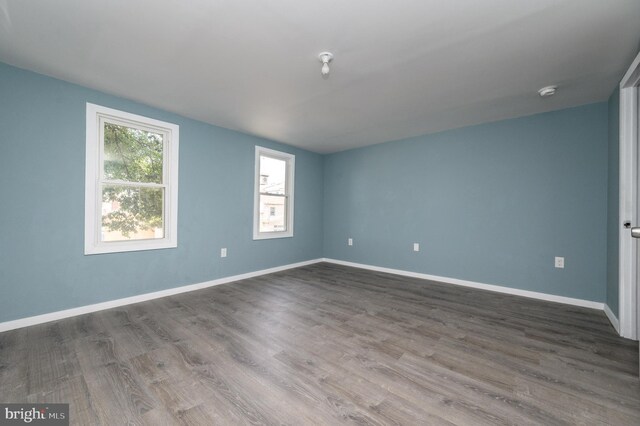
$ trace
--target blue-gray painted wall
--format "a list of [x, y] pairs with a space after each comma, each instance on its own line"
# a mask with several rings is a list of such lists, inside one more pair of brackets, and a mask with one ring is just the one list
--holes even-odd
[[607, 222], [607, 282], [606, 303], [617, 318], [619, 315], [619, 281], [619, 213], [619, 103], [620, 97], [619, 88], [616, 88], [608, 100], [608, 181]]
[[[617, 216], [617, 143], [617, 93], [607, 102], [449, 131], [324, 156], [217, 127], [0, 63], [0, 177], [2, 181], [0, 219], [0, 322], [105, 301], [316, 258], [327, 257], [603, 302], [617, 312], [617, 265], [617, 232], [611, 233], [612, 217]], [[85, 121], [86, 101], [179, 124], [181, 133], [180, 160], [179, 247], [175, 249], [83, 256]], [[252, 241], [252, 222], [254, 146], [258, 144], [296, 154], [295, 237], [291, 239]], [[553, 256], [566, 256], [565, 270], [553, 268]], [[219, 259], [219, 248], [228, 246], [229, 258]], [[412, 242], [421, 242], [421, 252], [412, 252]], [[347, 247], [346, 238], [353, 237], [356, 245]]]
[[[601, 302], [605, 301], [607, 273], [607, 179], [608, 133], [607, 102], [464, 128], [332, 154], [325, 157], [324, 180], [324, 256], [337, 259]], [[554, 256], [565, 256], [566, 269], [554, 269]], [[412, 242], [421, 243], [421, 252], [412, 252]], [[353, 247], [347, 245], [347, 237], [355, 238]]]
[[[0, 322], [131, 296], [321, 257], [322, 251], [323, 159], [320, 155], [206, 124], [0, 63], [0, 257]], [[178, 234], [179, 248], [88, 256], [83, 256], [84, 222], [85, 102], [93, 103], [175, 123], [180, 126], [180, 160]], [[296, 155], [295, 237], [286, 239], [252, 241], [254, 150], [256, 144], [290, 152]], [[219, 253], [221, 247], [227, 247], [229, 256], [221, 260]]]

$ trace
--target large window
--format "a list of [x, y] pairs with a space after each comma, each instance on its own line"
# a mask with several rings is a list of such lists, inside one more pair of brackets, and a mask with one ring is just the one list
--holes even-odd
[[177, 211], [179, 126], [172, 124], [88, 103], [86, 109], [86, 131], [85, 234], [85, 254], [92, 254], [168, 248], [177, 247]]
[[287, 153], [272, 150], [257, 146], [255, 154], [255, 190], [254, 213], [254, 239], [259, 239], [289, 237], [293, 236], [294, 178], [295, 156]]

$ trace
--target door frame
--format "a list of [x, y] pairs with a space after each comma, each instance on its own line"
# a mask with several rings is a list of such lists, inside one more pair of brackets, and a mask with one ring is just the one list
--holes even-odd
[[619, 212], [619, 312], [620, 336], [636, 340], [638, 339], [637, 311], [638, 307], [638, 295], [637, 268], [639, 267], [637, 257], [637, 245], [635, 240], [631, 238], [629, 229], [625, 229], [624, 222], [630, 222], [634, 226], [640, 226], [636, 203], [638, 195], [638, 133], [639, 111], [638, 98], [640, 79], [640, 52], [622, 79], [620, 85], [620, 152], [619, 165], [620, 169], [619, 184], [620, 197]]

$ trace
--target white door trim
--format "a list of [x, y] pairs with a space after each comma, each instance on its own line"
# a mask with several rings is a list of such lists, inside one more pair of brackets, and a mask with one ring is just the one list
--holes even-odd
[[637, 148], [638, 134], [638, 85], [640, 81], [640, 54], [638, 54], [620, 83], [620, 183], [619, 250], [619, 305], [620, 335], [624, 337], [637, 340], [637, 286], [636, 281], [637, 255], [636, 242], [631, 238], [629, 229], [624, 229], [623, 222], [630, 222], [634, 226], [640, 226], [636, 211], [638, 156]]

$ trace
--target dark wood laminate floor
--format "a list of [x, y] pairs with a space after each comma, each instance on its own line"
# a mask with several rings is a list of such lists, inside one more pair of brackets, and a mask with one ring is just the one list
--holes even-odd
[[640, 425], [640, 385], [638, 379], [638, 344], [618, 337], [602, 312], [328, 264], [315, 265], [189, 293], [0, 334], [0, 402], [70, 402], [72, 424], [180, 424], [199, 425], [222, 424], [461, 424], [470, 425], [493, 424], [595, 424]]

